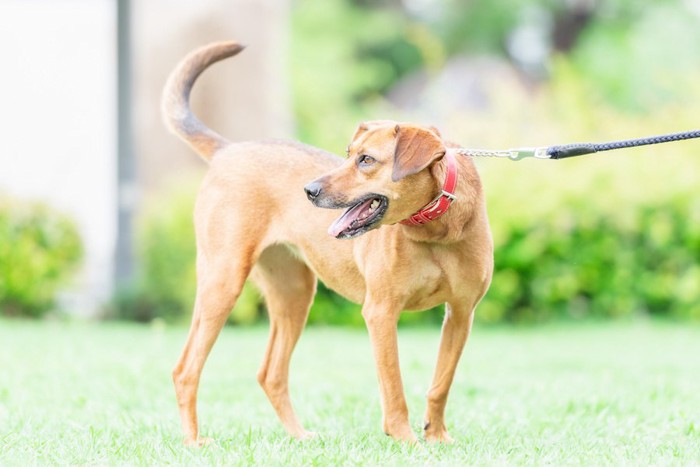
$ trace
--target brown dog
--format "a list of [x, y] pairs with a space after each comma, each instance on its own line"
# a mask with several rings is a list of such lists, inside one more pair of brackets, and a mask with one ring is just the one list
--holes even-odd
[[[456, 367], [472, 325], [474, 309], [490, 285], [493, 263], [492, 243], [480, 180], [471, 161], [446, 147], [436, 129], [384, 121], [360, 124], [348, 148], [347, 160], [296, 142], [278, 141], [231, 143], [202, 124], [189, 110], [189, 94], [195, 80], [210, 64], [238, 53], [243, 48], [232, 41], [206, 46], [188, 55], [172, 73], [164, 90], [163, 111], [168, 127], [211, 164], [195, 205], [195, 225], [197, 240], [197, 293], [189, 336], [173, 375], [186, 444], [201, 445], [208, 440], [199, 437], [196, 409], [196, 396], [202, 367], [248, 276], [264, 293], [270, 320], [270, 339], [257, 378], [287, 431], [297, 439], [312, 436], [297, 420], [288, 394], [288, 368], [291, 355], [303, 327], [315, 293], [317, 276], [334, 291], [361, 305], [375, 355], [382, 402], [384, 431], [392, 437], [413, 442], [418, 440], [410, 427], [400, 372], [397, 343], [397, 321], [402, 310], [424, 310], [446, 302], [446, 307], [437, 364], [427, 399], [424, 428], [427, 441], [450, 441], [444, 422], [445, 404]], [[399, 224], [436, 198], [440, 198], [427, 217], [443, 216], [422, 225]], [[339, 219], [335, 210], [317, 208], [349, 208]]]

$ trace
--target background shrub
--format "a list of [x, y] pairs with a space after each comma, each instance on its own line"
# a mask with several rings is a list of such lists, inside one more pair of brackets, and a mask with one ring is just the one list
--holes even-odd
[[[700, 320], [700, 160], [697, 140], [601, 154], [562, 161], [527, 160], [516, 163], [494, 159], [476, 160], [483, 181], [495, 245], [496, 268], [491, 288], [477, 311], [477, 320], [488, 322], [535, 322], [548, 320], [651, 315]], [[558, 79], [534, 97], [509, 94], [513, 118], [502, 118], [466, 112], [455, 117], [443, 132], [450, 138], [473, 147], [499, 148], [559, 143], [579, 140], [602, 141], [627, 137], [658, 134], [697, 126], [694, 111], [700, 104], [700, 85], [688, 86], [685, 102], [672, 102], [643, 117], [617, 110], [592, 97], [596, 94], [562, 58], [553, 70]], [[191, 214], [197, 190], [183, 189], [180, 183], [175, 191], [151, 202], [142, 219], [140, 245], [143, 270], [135, 291], [125, 297], [132, 302], [121, 315], [146, 321], [160, 316], [174, 321], [191, 313], [195, 282], [194, 277], [195, 247]], [[309, 323], [363, 326], [359, 308], [320, 285], [309, 319]], [[261, 298], [253, 289], [247, 289], [232, 315], [233, 323], [253, 322], [265, 316]], [[403, 314], [401, 324], [440, 323], [443, 313], [436, 312]], [[525, 112], [533, 116], [533, 121], [522, 123]], [[595, 110], [580, 103], [589, 101], [597, 103]], [[350, 135], [355, 123], [344, 126]]]
[[567, 205], [562, 211], [536, 223], [514, 225], [505, 234], [496, 251], [496, 269], [491, 290], [479, 308], [478, 316], [485, 321], [497, 322], [504, 321], [533, 322], [555, 318], [610, 317], [614, 318], [643, 314], [700, 320], [700, 200], [683, 198], [636, 210], [631, 219], [595, 212], [583, 202]]
[[[693, 39], [700, 30], [682, 26], [691, 21], [686, 10], [652, 3], [641, 9], [632, 1], [616, 2], [618, 10], [594, 16], [572, 50], [553, 53], [547, 63], [546, 80], [531, 83], [527, 89], [508, 80], [490, 79], [488, 85], [479, 87], [479, 105], [465, 108], [444, 106], [450, 96], [430, 93], [425, 100], [437, 105], [412, 114], [411, 106], [396, 109], [386, 97], [386, 92], [417, 69], [436, 73], [449, 58], [463, 52], [502, 53], [504, 41], [529, 7], [505, 1], [477, 3], [466, 9], [460, 2], [445, 8], [433, 24], [423, 24], [385, 8], [375, 9], [345, 0], [322, 3], [303, 0], [295, 7], [292, 22], [292, 62], [317, 64], [316, 68], [294, 66], [291, 73], [299, 140], [341, 154], [358, 121], [379, 118], [421, 121], [439, 126], [445, 138], [467, 146], [497, 149], [585, 141], [605, 141], [673, 132], [697, 127], [697, 110], [700, 106], [700, 77], [695, 66], [699, 48], [667, 47], [665, 23], [680, 25], [674, 34]], [[699, 245], [700, 161], [696, 141], [601, 154], [561, 162], [477, 160], [485, 189], [495, 245], [496, 268], [491, 288], [477, 311], [477, 319], [488, 322], [532, 322], [556, 319], [615, 317], [650, 314], [683, 319], [700, 319], [700, 254]], [[143, 218], [141, 240], [142, 276], [136, 288], [123, 297], [135, 305], [122, 315], [137, 314], [140, 319], [189, 317], [194, 291], [194, 242], [191, 217], [195, 191], [178, 189], [177, 196], [163, 196]], [[308, 320], [313, 324], [363, 325], [359, 309], [321, 285]], [[231, 318], [236, 322], [250, 322], [265, 316], [260, 296], [247, 288]], [[440, 323], [443, 313], [438, 312], [403, 314], [402, 323]], [[340, 25], [342, 34], [327, 35], [329, 23]], [[672, 51], [672, 68], [656, 66]], [[536, 4], [548, 8], [555, 5], [543, 1]], [[362, 34], [369, 26], [376, 34]]]
[[82, 244], [75, 224], [67, 217], [40, 204], [17, 201], [0, 200], [0, 314], [14, 316], [41, 317], [54, 306], [56, 293], [59, 287], [65, 284], [78, 264], [82, 256]]
[[[148, 322], [154, 319], [163, 319], [170, 322], [190, 320], [196, 289], [196, 249], [193, 222], [194, 203], [197, 191], [193, 183], [179, 181], [174, 188], [166, 190], [163, 194], [149, 201], [138, 222], [137, 246], [140, 268], [136, 282], [116, 293], [108, 313], [114, 318]], [[251, 324], [263, 315], [262, 299], [253, 285], [247, 283], [228, 321], [237, 324]]]
[[[651, 315], [700, 320], [700, 198], [685, 194], [642, 204], [629, 209], [630, 199], [604, 209], [600, 196], [572, 197], [559, 200], [555, 209], [544, 212], [517, 213], [509, 218], [500, 213], [493, 224], [496, 247], [494, 278], [489, 292], [477, 310], [477, 319], [486, 322], [537, 322], [555, 319], [618, 318], [640, 315]], [[170, 321], [190, 318], [195, 290], [195, 244], [191, 216], [195, 194], [188, 192], [158, 202], [159, 209], [144, 217], [140, 239], [142, 277], [134, 289], [122, 294], [120, 317], [142, 321], [163, 318]], [[309, 324], [364, 326], [359, 307], [320, 285], [309, 318]], [[231, 322], [238, 324], [251, 323], [264, 318], [264, 303], [254, 288], [248, 284], [231, 316]], [[404, 313], [401, 324], [442, 322], [442, 311], [435, 310], [425, 313]], [[608, 200], [616, 196], [608, 189]]]

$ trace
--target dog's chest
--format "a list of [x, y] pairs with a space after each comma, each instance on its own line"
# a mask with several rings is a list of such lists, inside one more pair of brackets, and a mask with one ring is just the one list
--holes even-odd
[[404, 292], [407, 298], [405, 308], [420, 310], [434, 307], [452, 299], [453, 295], [453, 281], [449, 275], [455, 272], [453, 261], [449, 258], [441, 257], [434, 254], [425, 254], [422, 258], [406, 261], [401, 275], [405, 277], [404, 282], [406, 290]]
[[427, 309], [452, 300], [454, 293], [454, 275], [460, 275], [459, 262], [446, 251], [413, 245], [398, 244], [383, 248], [376, 247], [362, 251], [357, 257], [360, 269], [366, 281], [366, 285], [374, 297], [384, 297], [395, 303], [399, 301], [404, 309], [413, 310]]

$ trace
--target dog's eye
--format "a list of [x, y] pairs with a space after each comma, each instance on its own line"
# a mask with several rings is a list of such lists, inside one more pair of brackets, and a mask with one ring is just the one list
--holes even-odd
[[376, 160], [370, 156], [368, 155], [361, 155], [358, 159], [358, 165], [363, 166], [368, 166], [373, 164]]

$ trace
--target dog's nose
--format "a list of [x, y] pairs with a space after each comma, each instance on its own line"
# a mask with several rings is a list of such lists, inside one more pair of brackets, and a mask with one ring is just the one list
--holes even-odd
[[322, 187], [321, 183], [317, 182], [312, 182], [303, 187], [307, 195], [308, 199], [312, 201], [316, 199], [321, 193]]

